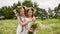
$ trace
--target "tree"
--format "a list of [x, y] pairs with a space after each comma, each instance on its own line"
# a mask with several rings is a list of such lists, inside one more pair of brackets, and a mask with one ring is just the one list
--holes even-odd
[[60, 17], [60, 3], [58, 6], [54, 8], [55, 14], [55, 18], [56, 18]]
[[13, 10], [17, 8], [17, 6], [21, 6], [21, 2], [19, 0], [18, 3], [14, 3], [12, 7], [13, 9]]
[[59, 4], [57, 9], [60, 10], [60, 4]]
[[0, 16], [2, 16], [2, 12], [0, 7]]
[[17, 6], [21, 6], [21, 2], [19, 1], [18, 0]]
[[10, 19], [14, 17], [13, 9], [9, 6], [7, 6], [9, 7], [6, 6], [2, 7], [0, 11], [1, 13], [0, 12], [1, 16], [4, 16], [6, 20], [7, 19]]
[[24, 6], [29, 7], [33, 7], [33, 3], [30, 1], [25, 1], [21, 4]]
[[55, 11], [51, 10], [51, 8], [48, 9], [48, 14], [49, 18], [53, 18], [54, 16], [54, 12]]

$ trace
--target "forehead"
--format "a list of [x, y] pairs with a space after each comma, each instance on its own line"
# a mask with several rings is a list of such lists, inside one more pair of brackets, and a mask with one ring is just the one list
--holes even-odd
[[32, 10], [30, 8], [28, 12], [32, 12]]
[[22, 8], [20, 9], [18, 10], [20, 11], [24, 11], [24, 9]]
[[24, 8], [19, 9], [22, 10], [24, 10]]

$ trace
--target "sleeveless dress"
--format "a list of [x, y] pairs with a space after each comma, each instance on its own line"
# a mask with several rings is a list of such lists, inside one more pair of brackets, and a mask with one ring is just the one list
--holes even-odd
[[[26, 29], [26, 27], [30, 28], [31, 26], [31, 22], [28, 22], [31, 20], [28, 18], [21, 17], [21, 18], [24, 23], [24, 20], [29, 23], [23, 28], [23, 32], [21, 32], [22, 28], [22, 25], [18, 23], [17, 32], [16, 34], [27, 34], [28, 33], [28, 29]], [[33, 33], [36, 34], [36, 31]]]
[[[26, 33], [25, 28], [24, 26], [23, 28], [23, 32], [21, 32], [22, 30], [22, 26], [19, 22], [18, 24], [17, 30], [16, 34], [26, 34], [25, 31]], [[21, 18], [24, 23], [24, 17], [21, 17]], [[19, 18], [18, 17], [18, 19], [19, 19]]]
[[[32, 23], [30, 22], [29, 21], [32, 19], [28, 18], [25, 18], [27, 22], [28, 21], [29, 23], [25, 26], [28, 28], [30, 28]], [[28, 29], [25, 29], [26, 33], [27, 34], [28, 33]], [[36, 34], [36, 30], [35, 29], [34, 34]]]

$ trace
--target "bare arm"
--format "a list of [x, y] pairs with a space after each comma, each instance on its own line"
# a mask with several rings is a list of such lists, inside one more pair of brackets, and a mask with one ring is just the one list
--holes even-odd
[[24, 26], [25, 25], [29, 23], [25, 21], [26, 22], [23, 22], [21, 21], [19, 16], [17, 16], [18, 21], [20, 24]]
[[36, 20], [35, 15], [32, 19], [33, 22], [37, 21]]
[[28, 28], [28, 31], [32, 32], [36, 31], [32, 28]]
[[25, 25], [29, 23], [26, 22], [23, 22], [21, 21], [19, 16], [17, 12], [16, 11], [15, 9], [14, 12], [17, 17], [18, 21], [21, 25]]
[[[33, 28], [28, 28], [28, 29], [30, 32], [34, 32], [36, 30]], [[33, 23], [37, 20], [36, 19], [34, 16], [32, 19]]]

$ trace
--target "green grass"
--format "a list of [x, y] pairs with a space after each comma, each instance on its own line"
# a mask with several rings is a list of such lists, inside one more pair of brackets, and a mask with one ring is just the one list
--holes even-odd
[[[39, 25], [36, 32], [38, 33], [36, 34], [60, 34], [60, 19], [48, 19], [41, 21], [43, 20], [38, 19], [35, 21], [39, 23]], [[16, 34], [16, 30], [18, 25], [18, 21], [16, 20], [8, 19], [10, 20], [0, 20], [0, 34]], [[41, 26], [41, 24], [42, 24], [42, 25]]]
[[17, 24], [17, 20], [0, 20], [0, 34], [15, 34], [16, 32]]

